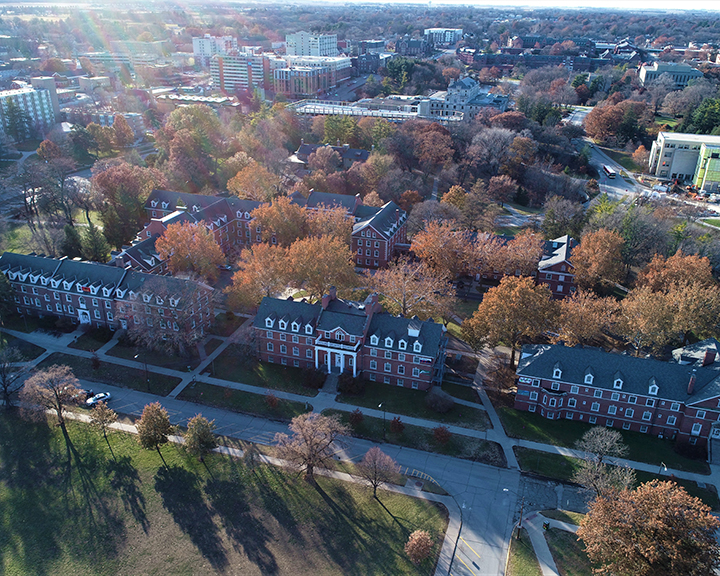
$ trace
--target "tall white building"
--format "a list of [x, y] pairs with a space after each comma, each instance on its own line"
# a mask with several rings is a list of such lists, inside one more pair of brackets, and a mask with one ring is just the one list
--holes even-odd
[[203, 38], [193, 37], [193, 52], [196, 62], [204, 66], [208, 66], [212, 56], [216, 54], [227, 54], [234, 50], [238, 50], [237, 39], [230, 36], [217, 37], [206, 34]]
[[437, 46], [440, 45], [449, 45], [454, 44], [461, 40], [463, 36], [463, 29], [436, 28], [424, 29], [424, 35], [425, 39], [429, 44]]
[[55, 113], [53, 107], [52, 95], [49, 89], [22, 88], [20, 89], [0, 91], [0, 122], [5, 133], [9, 136], [14, 137], [13, 128], [8, 126], [8, 109], [14, 104], [21, 110], [25, 112], [30, 124], [24, 127], [24, 134], [18, 134], [21, 138], [30, 136], [34, 129], [45, 131], [55, 124]]
[[337, 43], [337, 35], [317, 35], [302, 31], [293, 34], [286, 35], [286, 51], [287, 55], [300, 56], [335, 56], [338, 54]]
[[704, 135], [681, 133], [659, 132], [656, 140], [652, 145], [649, 161], [649, 173], [664, 179], [677, 179], [681, 181], [689, 181], [693, 178], [697, 168], [702, 146], [720, 146], [720, 136]]
[[691, 80], [704, 77], [703, 73], [684, 63], [655, 62], [651, 64], [642, 64], [639, 71], [638, 78], [641, 84], [645, 86], [658, 78], [664, 74], [669, 74], [675, 83], [675, 89], [680, 90], [685, 88]]

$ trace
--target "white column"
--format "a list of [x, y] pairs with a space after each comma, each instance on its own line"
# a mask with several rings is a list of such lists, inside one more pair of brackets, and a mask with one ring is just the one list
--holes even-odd
[[318, 370], [319, 368], [319, 360], [318, 355], [319, 357], [319, 351], [317, 347], [315, 347], [315, 369]]
[[352, 355], [353, 359], [353, 377], [357, 377], [357, 355], [356, 353]]
[[327, 362], [327, 366], [328, 374], [330, 374], [332, 370], [332, 356], [331, 351], [328, 350], [326, 356]]
[[344, 353], [340, 352], [339, 351], [340, 365], [340, 373], [342, 373], [344, 369]]

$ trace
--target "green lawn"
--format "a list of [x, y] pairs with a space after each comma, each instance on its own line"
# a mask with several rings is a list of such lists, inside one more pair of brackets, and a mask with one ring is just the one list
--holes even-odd
[[703, 222], [713, 226], [720, 227], [720, 219], [714, 218], [707, 218], [709, 219], [704, 219]]
[[674, 129], [680, 122], [680, 119], [670, 116], [665, 116], [659, 115], [655, 117], [655, 124], [661, 125], [668, 125], [669, 127]]
[[465, 319], [469, 318], [474, 312], [478, 309], [480, 302], [475, 300], [457, 300], [453, 306], [453, 310], [460, 318]]
[[79, 336], [74, 342], [69, 345], [69, 348], [78, 349], [88, 351], [96, 351], [109, 342], [113, 336], [113, 332], [108, 329], [93, 329]]
[[657, 475], [641, 471], [636, 471], [637, 485], [656, 479], [663, 481], [672, 480], [687, 491], [690, 495], [698, 498], [715, 511], [720, 511], [720, 502], [717, 491], [713, 485], [709, 484], [704, 488], [699, 487], [697, 483], [693, 481], [681, 479], [674, 477], [669, 477], [665, 475]]
[[188, 367], [195, 369], [200, 363], [200, 358], [196, 353], [189, 357], [166, 353], [161, 351], [144, 349], [121, 339], [107, 352], [107, 356], [111, 356], [144, 363], [176, 370], [188, 371]]
[[31, 333], [39, 328], [39, 318], [32, 316], [25, 316], [24, 318], [18, 314], [10, 314], [3, 318], [3, 328], [27, 333]]
[[249, 319], [241, 316], [236, 316], [232, 314], [217, 314], [214, 323], [210, 330], [210, 333], [215, 335], [227, 337], [231, 335]]
[[[361, 424], [353, 429], [353, 436], [369, 439], [375, 442], [383, 442], [383, 428], [385, 428], [385, 442], [425, 451], [434, 452], [485, 463], [494, 466], [503, 467], [507, 466], [502, 449], [499, 444], [466, 436], [454, 435], [447, 444], [442, 445], [435, 441], [432, 429], [428, 429], [412, 425], [406, 424], [403, 432], [398, 434], [390, 432], [390, 418], [384, 423], [382, 418], [376, 418], [365, 415]], [[326, 410], [322, 412], [329, 415], [334, 414], [339, 416], [342, 422], [348, 424], [349, 413], [336, 410]]]
[[317, 396], [317, 390], [304, 387], [306, 376], [302, 369], [267, 363], [259, 362], [244, 355], [242, 349], [236, 345], [230, 345], [214, 360], [215, 377], [248, 385], [294, 393], [306, 396]]
[[381, 402], [387, 412], [431, 420], [444, 424], [450, 424], [478, 430], [485, 430], [491, 427], [490, 421], [485, 411], [457, 404], [448, 412], [443, 414], [437, 413], [426, 406], [425, 401], [428, 393], [403, 387], [391, 386], [383, 383], [366, 381], [364, 394], [359, 396], [339, 394], [337, 400], [341, 402], [361, 407], [376, 409]]
[[512, 538], [508, 558], [506, 576], [542, 576], [542, 572], [529, 536], [526, 530], [523, 527], [520, 531], [520, 539]]
[[570, 524], [577, 525], [578, 527], [585, 514], [580, 513], [562, 510], [552, 509], [554, 510], [546, 510], [542, 511], [542, 515], [546, 517]]
[[632, 155], [625, 152], [602, 147], [599, 146], [606, 155], [629, 171], [634, 172], [641, 172], [642, 168], [635, 163], [632, 158]]
[[6, 346], [17, 349], [22, 356], [24, 361], [28, 361], [33, 360], [45, 352], [45, 349], [24, 340], [8, 335], [3, 335], [2, 339], [4, 340]]
[[512, 238], [513, 237], [520, 232], [521, 228], [514, 226], [508, 226], [504, 227], [495, 228], [494, 232], [498, 235], [502, 235], [507, 236]]
[[582, 542], [578, 540], [576, 534], [561, 530], [553, 528], [545, 532], [545, 537], [558, 569], [560, 576], [592, 576], [592, 566], [584, 550], [584, 546]]
[[30, 139], [25, 141], [14, 144], [16, 149], [21, 152], [29, 152], [37, 150], [41, 143], [41, 140], [37, 139]]
[[[512, 437], [572, 448], [585, 431], [589, 430], [592, 426], [586, 423], [566, 420], [548, 420], [539, 415], [506, 407], [499, 407], [497, 411], [508, 435]], [[629, 450], [628, 459], [658, 465], [663, 462], [670, 468], [705, 474], [709, 474], [709, 467], [705, 461], [686, 458], [675, 452], [673, 442], [637, 432], [619, 430]]]
[[519, 464], [522, 471], [529, 472], [549, 478], [570, 482], [574, 473], [578, 466], [579, 460], [558, 454], [548, 453], [521, 447], [514, 447], [514, 451]]
[[[381, 490], [376, 501], [368, 487], [318, 477], [316, 486], [291, 471], [262, 465], [250, 470], [237, 460], [213, 453], [200, 463], [174, 444], [162, 447], [163, 462], [157, 452], [142, 450], [134, 436], [113, 431], [108, 438], [112, 453], [102, 437], [86, 425], [70, 422], [66, 438], [58, 427], [33, 424], [3, 413], [0, 417], [0, 553], [2, 573], [11, 576], [37, 575], [50, 576], [179, 575], [184, 576], [226, 574], [293, 576], [298, 574], [367, 576], [382, 574], [424, 576], [432, 574], [447, 522], [447, 511], [441, 505]], [[417, 567], [410, 563], [402, 550], [409, 534], [418, 528], [429, 531], [436, 541], [433, 557]]]
[[54, 353], [38, 365], [38, 368], [43, 369], [55, 364], [70, 366], [76, 377], [102, 383], [149, 392], [163, 396], [167, 395], [180, 382], [179, 378], [148, 372], [149, 387], [145, 379], [145, 370], [129, 368], [106, 362], [101, 362], [100, 369], [94, 370], [90, 359], [82, 358], [64, 353]]
[[448, 382], [443, 382], [441, 388], [446, 392], [452, 396], [459, 399], [477, 403], [481, 403], [480, 399], [475, 389], [465, 385]]
[[185, 388], [179, 396], [180, 399], [243, 413], [250, 414], [272, 419], [277, 419], [289, 421], [294, 417], [313, 409], [310, 404], [279, 399], [276, 408], [271, 408], [266, 401], [266, 395], [246, 392], [205, 383], [199, 382]]

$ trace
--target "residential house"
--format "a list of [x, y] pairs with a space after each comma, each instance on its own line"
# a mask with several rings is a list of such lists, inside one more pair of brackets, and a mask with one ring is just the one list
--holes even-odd
[[340, 299], [333, 288], [316, 304], [264, 297], [253, 324], [257, 337], [261, 360], [289, 366], [347, 373], [391, 385], [423, 390], [442, 381], [446, 342], [445, 328], [431, 320], [421, 321], [416, 317], [409, 319], [384, 313], [375, 293], [361, 303]]
[[571, 237], [566, 235], [547, 242], [545, 252], [538, 265], [537, 284], [547, 284], [555, 299], [561, 299], [574, 293], [577, 289], [574, 279], [574, 268], [571, 262], [572, 249], [579, 244]]

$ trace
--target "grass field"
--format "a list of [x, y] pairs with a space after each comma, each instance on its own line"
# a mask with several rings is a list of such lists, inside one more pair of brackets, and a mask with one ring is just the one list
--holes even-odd
[[528, 534], [524, 527], [520, 531], [520, 539], [511, 539], [506, 576], [542, 576], [542, 572]]
[[206, 355], [209, 355], [217, 349], [223, 342], [221, 339], [213, 338], [206, 342], [204, 346]]
[[541, 512], [545, 517], [553, 519], [570, 524], [577, 525], [579, 526], [580, 522], [584, 517], [585, 515], [580, 513], [562, 510], [545, 510]]
[[[109, 434], [110, 449], [101, 436], [85, 425], [70, 422], [66, 438], [58, 427], [32, 424], [4, 414], [0, 415], [0, 571], [9, 576], [40, 575], [47, 576], [176, 575], [180, 576], [224, 574], [267, 575], [431, 575], [447, 521], [447, 511], [440, 505], [383, 491], [375, 501], [369, 488], [319, 477], [315, 486], [295, 474], [276, 467], [258, 466], [251, 470], [235, 459], [213, 454], [200, 463], [174, 444], [161, 447], [163, 462], [157, 452], [141, 450], [134, 436], [116, 432]], [[407, 560], [402, 547], [414, 529], [427, 529], [436, 540], [435, 557], [416, 567]]]
[[338, 394], [337, 401], [356, 406], [376, 409], [381, 402], [387, 412], [431, 420], [444, 424], [450, 424], [477, 430], [485, 430], [492, 427], [488, 417], [485, 411], [457, 404], [449, 411], [443, 414], [435, 412], [426, 406], [425, 401], [427, 393], [402, 387], [398, 387], [376, 382], [366, 381], [364, 394], [357, 396]]
[[70, 366], [77, 378], [90, 380], [111, 385], [145, 391], [164, 396], [168, 394], [180, 382], [179, 378], [158, 374], [148, 371], [149, 386], [145, 379], [145, 371], [141, 369], [136, 369], [120, 366], [106, 362], [102, 362], [97, 370], [93, 369], [90, 359], [82, 358], [64, 353], [54, 353], [39, 364], [38, 368], [43, 369], [55, 364]]
[[23, 360], [26, 361], [33, 360], [45, 352], [45, 349], [24, 340], [8, 335], [3, 335], [1, 340], [4, 340], [6, 346], [17, 349], [19, 353], [23, 356]]
[[443, 390], [454, 397], [459, 399], [477, 403], [480, 403], [480, 399], [476, 391], [471, 387], [449, 382], [443, 382], [442, 385]]
[[215, 377], [258, 387], [284, 391], [309, 396], [317, 396], [317, 390], [306, 388], [303, 384], [305, 380], [305, 375], [301, 369], [268, 363], [262, 363], [243, 355], [241, 348], [236, 345], [230, 345], [214, 360]]
[[215, 335], [227, 337], [231, 335], [242, 325], [248, 320], [247, 318], [240, 316], [221, 314], [216, 315], [214, 323], [210, 330], [210, 333]]
[[613, 160], [622, 166], [627, 170], [631, 172], [642, 172], [642, 167], [637, 165], [633, 160], [631, 154], [603, 147], [602, 151]]
[[137, 346], [129, 342], [125, 342], [121, 339], [108, 351], [106, 355], [135, 361], [176, 370], [187, 371], [189, 367], [193, 369], [197, 367], [200, 363], [200, 359], [193, 347], [194, 354], [190, 356], [181, 356], [174, 354], [169, 354], [161, 351], [145, 349]]
[[279, 399], [276, 408], [271, 408], [267, 401], [265, 395], [246, 392], [200, 382], [185, 388], [178, 397], [180, 399], [243, 413], [260, 416], [265, 418], [285, 420], [289, 421], [296, 416], [312, 409], [311, 405], [303, 403]]
[[720, 219], [708, 218], [709, 219], [705, 219], [702, 221], [712, 226], [720, 227]]
[[78, 349], [88, 351], [96, 351], [111, 340], [113, 336], [113, 332], [108, 329], [93, 329], [79, 336], [73, 343], [69, 344], [68, 348]]
[[[506, 467], [507, 465], [502, 449], [497, 443], [460, 435], [454, 434], [448, 443], [443, 445], [436, 441], [432, 429], [406, 424], [402, 433], [393, 433], [390, 429], [390, 419], [376, 418], [365, 415], [362, 422], [356, 427], [351, 427], [354, 436], [369, 439], [379, 443], [384, 441], [393, 444], [430, 452], [434, 452], [480, 462], [499, 467]], [[335, 410], [326, 410], [322, 413], [337, 415], [343, 423], [348, 424], [349, 413]]]
[[[585, 431], [589, 430], [592, 426], [586, 423], [564, 420], [548, 420], [539, 415], [500, 406], [497, 410], [508, 436], [560, 446], [572, 448]], [[701, 460], [694, 460], [682, 456], [673, 449], [673, 442], [637, 432], [620, 430], [624, 442], [629, 448], [628, 459], [658, 465], [663, 462], [670, 468], [705, 474], [710, 473], [707, 463]]]
[[544, 533], [547, 542], [558, 569], [560, 576], [592, 576], [592, 566], [584, 550], [584, 546], [582, 542], [578, 540], [576, 534], [561, 530], [552, 528]]

